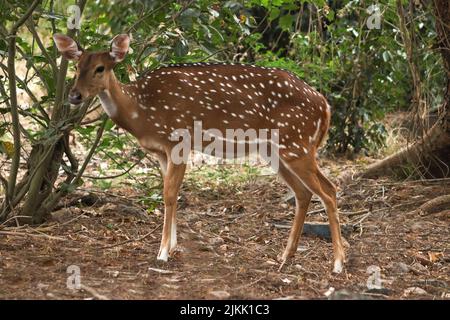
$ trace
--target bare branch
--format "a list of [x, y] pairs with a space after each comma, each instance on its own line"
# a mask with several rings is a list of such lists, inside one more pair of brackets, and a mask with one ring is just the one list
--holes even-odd
[[51, 67], [53, 72], [53, 76], [56, 77], [57, 73], [57, 66], [55, 61], [50, 55], [43, 44], [35, 28], [35, 24], [31, 21], [27, 23], [28, 30], [32, 33], [36, 41], [36, 42], [42, 53], [45, 57], [49, 63]]
[[98, 129], [97, 132], [96, 138], [92, 145], [92, 146], [81, 167], [72, 183], [73, 185], [77, 185], [81, 179], [82, 176], [90, 160], [94, 154], [103, 134], [104, 129], [106, 125], [108, 118], [104, 116], [104, 119], [102, 123]]
[[15, 69], [16, 41], [16, 35], [18, 30], [32, 14], [36, 7], [40, 4], [41, 0], [35, 0], [30, 6], [23, 16], [13, 25], [9, 33], [8, 56], [8, 72], [10, 95], [10, 100], [11, 116], [13, 124], [13, 132], [14, 150], [8, 183], [8, 188], [6, 196], [11, 201], [14, 195], [15, 187], [19, 165], [20, 159], [20, 151], [21, 141], [20, 137], [19, 116], [17, 101], [17, 99]]

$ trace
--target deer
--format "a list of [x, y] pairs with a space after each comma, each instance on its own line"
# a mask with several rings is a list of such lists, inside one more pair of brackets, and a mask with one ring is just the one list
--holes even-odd
[[170, 138], [171, 132], [178, 129], [192, 130], [194, 121], [201, 121], [208, 128], [212, 128], [221, 133], [228, 129], [251, 128], [255, 129], [274, 128], [278, 130], [278, 141], [277, 148], [279, 162], [277, 174], [295, 194], [295, 213], [285, 249], [277, 258], [283, 264], [294, 255], [297, 250], [307, 211], [313, 195], [317, 196], [326, 210], [331, 234], [334, 259], [333, 272], [340, 273], [343, 269], [345, 256], [341, 234], [337, 205], [336, 187], [320, 170], [317, 161], [317, 151], [325, 137], [330, 126], [331, 108], [325, 97], [294, 74], [283, 69], [261, 67], [249, 64], [221, 63], [203, 63], [177, 64], [160, 67], [127, 84], [121, 83], [115, 76], [114, 67], [124, 60], [130, 47], [130, 35], [120, 34], [112, 39], [109, 50], [89, 52], [80, 47], [72, 38], [62, 34], [54, 34], [53, 38], [58, 50], [64, 58], [76, 62], [75, 81], [68, 94], [69, 103], [75, 106], [97, 96], [104, 110], [116, 125], [127, 131], [137, 139], [141, 147], [156, 157], [161, 167], [163, 182], [164, 216], [162, 235], [157, 260], [167, 261], [177, 250], [177, 198], [186, 170], [186, 164], [172, 160], [172, 152], [178, 143]]

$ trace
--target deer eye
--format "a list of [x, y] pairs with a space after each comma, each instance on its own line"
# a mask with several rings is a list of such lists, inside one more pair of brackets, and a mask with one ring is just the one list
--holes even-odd
[[96, 68], [95, 73], [102, 73], [105, 69], [105, 67], [104, 66], [100, 66]]

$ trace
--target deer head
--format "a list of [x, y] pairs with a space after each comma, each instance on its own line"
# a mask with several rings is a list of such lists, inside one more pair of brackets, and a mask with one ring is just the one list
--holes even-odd
[[63, 57], [69, 60], [76, 61], [76, 79], [74, 84], [69, 93], [69, 102], [73, 104], [77, 105], [86, 100], [95, 96], [101, 92], [109, 88], [110, 81], [113, 76], [113, 68], [119, 62], [123, 61], [129, 48], [130, 38], [127, 34], [121, 34], [116, 36], [112, 41], [110, 51], [94, 52], [88, 52], [84, 50], [71, 38], [65, 35], [59, 34], [55, 34], [53, 38], [59, 51]]

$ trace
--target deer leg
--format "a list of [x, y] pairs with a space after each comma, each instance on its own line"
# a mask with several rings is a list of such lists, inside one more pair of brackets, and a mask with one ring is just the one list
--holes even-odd
[[172, 254], [177, 244], [176, 227], [176, 205], [178, 193], [185, 173], [186, 165], [184, 164], [175, 164], [169, 160], [167, 163], [167, 169], [164, 178], [164, 204], [165, 206], [164, 221], [162, 237], [160, 248], [157, 259], [160, 260], [167, 261], [170, 254]]
[[167, 169], [168, 163], [166, 154], [161, 152], [162, 153], [154, 153], [160, 165], [161, 170], [163, 178], [164, 178], [167, 172]]
[[333, 272], [338, 273], [342, 271], [345, 256], [341, 237], [336, 200], [336, 190], [334, 186], [319, 170], [313, 158], [304, 159], [292, 161], [287, 164], [288, 168], [293, 172], [310, 191], [319, 197], [326, 210], [329, 220], [331, 234], [332, 238], [334, 257], [334, 267]]
[[345, 255], [342, 242], [340, 225], [336, 202], [336, 188], [322, 173], [319, 168], [317, 171], [317, 175], [321, 184], [322, 189], [332, 198], [332, 201], [335, 205], [334, 210], [330, 211], [327, 210], [328, 218], [330, 222], [330, 229], [333, 242], [333, 248], [335, 255], [339, 258], [335, 258], [334, 272], [339, 274], [342, 270], [343, 264], [345, 257]]
[[286, 247], [280, 259], [282, 263], [285, 263], [288, 259], [294, 255], [297, 250], [298, 245], [301, 234], [312, 195], [312, 194], [293, 173], [288, 170], [284, 164], [280, 160], [278, 174], [285, 182], [295, 194], [296, 206], [294, 221], [293, 222]]

